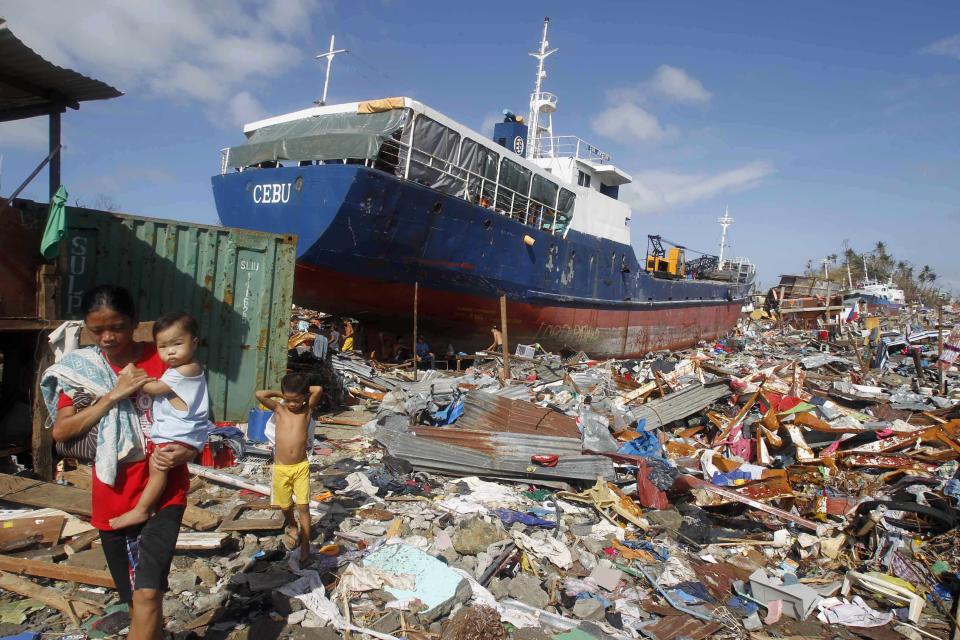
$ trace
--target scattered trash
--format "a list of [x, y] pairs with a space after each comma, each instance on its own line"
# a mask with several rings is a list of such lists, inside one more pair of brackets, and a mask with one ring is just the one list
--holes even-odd
[[[264, 430], [270, 416], [251, 405], [251, 424], [230, 425], [218, 437], [232, 454], [214, 457], [211, 466], [190, 465], [194, 480], [164, 603], [168, 631], [186, 634], [272, 624], [333, 629], [380, 638], [629, 638], [801, 636], [821, 629], [886, 627], [912, 637], [946, 637], [952, 628], [950, 612], [959, 589], [960, 379], [951, 357], [936, 358], [937, 332], [881, 319], [875, 340], [857, 323], [822, 329], [793, 329], [774, 316], [743, 322], [734, 337], [679, 353], [660, 353], [629, 361], [593, 361], [583, 353], [564, 358], [538, 350], [510, 361], [510, 377], [502, 381], [500, 355], [478, 354], [464, 370], [413, 372], [409, 365], [365, 360], [356, 352], [312, 356], [310, 331], [301, 331], [302, 322], [335, 322], [321, 314], [295, 310], [290, 365], [333, 391], [317, 421], [310, 461], [314, 546], [303, 564], [283, 546], [283, 520], [268, 506], [271, 446]], [[65, 562], [99, 547], [89, 524], [89, 467], [63, 471], [59, 484], [0, 475], [0, 498], [12, 508], [1, 513], [0, 610], [5, 621], [60, 633], [112, 619], [116, 599], [102, 569]]]

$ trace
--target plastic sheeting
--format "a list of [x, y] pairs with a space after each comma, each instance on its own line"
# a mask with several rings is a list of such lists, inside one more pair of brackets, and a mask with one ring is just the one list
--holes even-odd
[[253, 132], [246, 144], [230, 148], [227, 164], [231, 167], [244, 167], [268, 161], [305, 161], [355, 159], [376, 159], [383, 142], [408, 122], [410, 111], [405, 108], [368, 114], [344, 113], [328, 114], [267, 126]]
[[[450, 195], [462, 197], [465, 186], [465, 173], [456, 166], [460, 135], [455, 131], [423, 115], [418, 115], [413, 130], [413, 148], [409, 168], [408, 179]], [[403, 151], [396, 171], [400, 171], [405, 159]]]

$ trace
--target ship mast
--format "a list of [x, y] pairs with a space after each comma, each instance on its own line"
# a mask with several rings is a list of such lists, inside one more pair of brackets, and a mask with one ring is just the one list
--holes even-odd
[[717, 222], [721, 225], [722, 229], [720, 244], [720, 248], [718, 260], [718, 265], [721, 270], [723, 269], [724, 252], [726, 247], [728, 247], [727, 240], [728, 227], [735, 221], [729, 215], [729, 207], [725, 206], [724, 217], [718, 218]]
[[[539, 140], [542, 129], [552, 136], [552, 120], [550, 115], [556, 108], [556, 96], [552, 94], [541, 92], [542, 81], [546, 76], [544, 65], [544, 60], [559, 49], [546, 50], [549, 45], [547, 38], [549, 23], [549, 17], [545, 17], [539, 50], [528, 54], [538, 60], [538, 65], [534, 91], [531, 95], [528, 123], [528, 133], [527, 144], [528, 156], [532, 159], [540, 157]], [[547, 126], [541, 126], [540, 121], [541, 111], [547, 117]]]
[[349, 49], [334, 49], [335, 43], [335, 35], [332, 34], [330, 40], [329, 51], [316, 55], [314, 59], [326, 58], [326, 70], [322, 96], [320, 100], [314, 102], [319, 106], [324, 106], [326, 102], [331, 70], [332, 61], [335, 55], [342, 53], [347, 53]]

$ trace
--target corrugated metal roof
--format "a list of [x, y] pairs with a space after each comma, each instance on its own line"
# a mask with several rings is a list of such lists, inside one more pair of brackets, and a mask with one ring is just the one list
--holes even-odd
[[731, 394], [728, 384], [723, 382], [706, 385], [696, 384], [677, 392], [650, 401], [645, 404], [630, 410], [629, 415], [632, 421], [646, 419], [645, 430], [650, 430], [680, 419], [685, 418], [706, 408], [716, 401]]
[[[375, 438], [387, 446], [390, 455], [407, 460], [417, 469], [442, 472], [454, 475], [502, 476], [534, 479], [576, 479], [592, 481], [599, 477], [612, 481], [616, 476], [612, 461], [604, 456], [579, 454], [579, 442], [564, 438], [538, 438], [530, 435], [477, 433], [471, 435], [477, 440], [472, 447], [454, 445], [420, 434], [379, 430]], [[530, 456], [554, 453], [560, 457], [556, 467], [542, 467], [531, 464]]]
[[52, 111], [62, 111], [65, 107], [78, 108], [80, 102], [113, 98], [123, 95], [119, 90], [103, 82], [83, 75], [75, 71], [57, 66], [42, 57], [21, 41], [12, 33], [6, 21], [0, 18], [0, 121], [41, 114]]
[[574, 419], [552, 410], [540, 407], [530, 402], [500, 397], [482, 392], [474, 392], [466, 396], [463, 415], [456, 422], [458, 428], [479, 431], [511, 432], [516, 433], [559, 436], [580, 439], [580, 434]]

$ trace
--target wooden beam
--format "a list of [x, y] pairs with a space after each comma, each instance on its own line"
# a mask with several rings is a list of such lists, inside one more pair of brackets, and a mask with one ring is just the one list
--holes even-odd
[[[49, 481], [53, 479], [53, 450], [52, 431], [47, 426], [48, 412], [40, 391], [40, 381], [44, 370], [54, 363], [54, 355], [45, 343], [41, 348], [42, 353], [37, 360], [37, 367], [32, 387], [32, 433], [31, 438], [33, 469], [39, 478]], [[46, 338], [45, 334], [41, 334], [41, 338]]]
[[0, 588], [37, 601], [47, 606], [58, 610], [69, 619], [74, 626], [79, 626], [80, 621], [92, 615], [103, 613], [103, 607], [81, 599], [68, 598], [52, 588], [44, 587], [10, 573], [0, 572]]
[[199, 533], [181, 532], [178, 536], [175, 550], [182, 551], [216, 550], [221, 548], [226, 540], [230, 537], [229, 533], [212, 532], [208, 533]]
[[507, 300], [506, 295], [500, 295], [500, 301], [501, 323], [502, 347], [503, 369], [503, 381], [506, 382], [510, 380], [511, 376], [509, 357], [507, 315]]
[[221, 519], [218, 515], [199, 507], [192, 505], [187, 505], [181, 524], [197, 531], [208, 531], [217, 527], [220, 523]]
[[90, 517], [92, 512], [92, 500], [89, 491], [77, 488], [46, 482], [28, 479], [7, 474], [0, 474], [0, 500], [37, 507], [47, 507], [54, 508], [81, 516]]
[[94, 529], [80, 534], [72, 539], [64, 545], [66, 555], [73, 555], [90, 548], [94, 541], [98, 540], [100, 535], [98, 530]]
[[20, 539], [37, 537], [37, 542], [51, 546], [58, 543], [66, 520], [63, 516], [53, 516], [38, 518], [18, 518], [3, 521], [0, 525], [0, 544], [8, 543]]
[[31, 560], [0, 555], [0, 570], [20, 575], [24, 574], [40, 577], [105, 587], [115, 590], [115, 584], [112, 576], [108, 571], [71, 566], [35, 560]]

